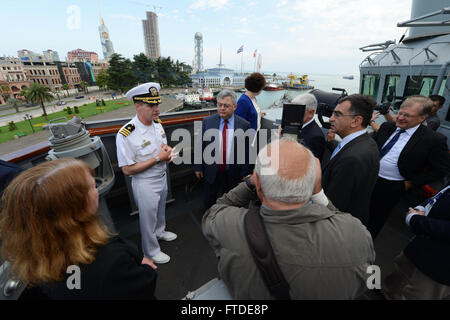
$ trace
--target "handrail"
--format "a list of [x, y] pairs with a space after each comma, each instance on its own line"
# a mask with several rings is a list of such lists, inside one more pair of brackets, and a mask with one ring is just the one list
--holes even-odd
[[[51, 149], [47, 141], [44, 141], [35, 145], [27, 147], [6, 155], [0, 156], [2, 160], [14, 163], [18, 163], [36, 156], [43, 153], [47, 152]], [[188, 116], [171, 117], [178, 114], [177, 112], [164, 114], [161, 114], [162, 125], [175, 125], [197, 121], [200, 121], [216, 109], [212, 108], [213, 109], [207, 109], [195, 110], [201, 114]], [[125, 119], [121, 119], [125, 123], [97, 128], [87, 128], [91, 136], [103, 135], [106, 134], [117, 133], [120, 128], [129, 120]], [[188, 111], [180, 113], [184, 114], [188, 114], [194, 111]], [[165, 119], [164, 117], [170, 117]], [[111, 119], [113, 122], [115, 119]]]

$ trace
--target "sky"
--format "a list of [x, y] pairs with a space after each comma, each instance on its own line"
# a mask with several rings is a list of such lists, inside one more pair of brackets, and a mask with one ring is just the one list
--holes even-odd
[[143, 35], [142, 20], [146, 18], [145, 11], [157, 11], [161, 54], [191, 65], [194, 58], [194, 34], [199, 31], [203, 36], [203, 63], [205, 68], [215, 67], [219, 63], [220, 49], [222, 45], [222, 61], [227, 68], [241, 70], [241, 55], [236, 53], [240, 46], [244, 45], [243, 58], [244, 70], [253, 71], [255, 63], [253, 56], [255, 50], [262, 55], [262, 72], [292, 72], [298, 74], [359, 74], [359, 63], [371, 53], [360, 52], [359, 48], [370, 44], [399, 39], [408, 30], [396, 27], [397, 23], [410, 19], [411, 0], [266, 0], [262, 1], [218, 0], [184, 0], [180, 1], [136, 0], [37, 0], [2, 0], [2, 7], [0, 55], [17, 56], [17, 50], [26, 49], [39, 53], [48, 49], [56, 50], [63, 61], [69, 51], [79, 48], [96, 52], [103, 58], [98, 30], [100, 12], [109, 31], [115, 52], [132, 59], [134, 55], [145, 52]]

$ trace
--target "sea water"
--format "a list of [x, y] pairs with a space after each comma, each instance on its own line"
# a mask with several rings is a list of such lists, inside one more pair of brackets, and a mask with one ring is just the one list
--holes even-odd
[[[282, 111], [282, 104], [278, 108], [273, 106], [281, 103], [280, 102], [286, 94], [290, 100], [301, 94], [307, 93], [312, 90], [281, 90], [279, 91], [263, 91], [256, 97], [257, 103], [263, 112], [266, 112], [266, 118], [272, 120], [281, 119]], [[314, 86], [314, 89], [318, 89], [329, 92], [340, 93], [340, 91], [332, 91], [332, 88], [336, 88], [345, 89], [349, 95], [350, 94], [359, 93], [359, 76], [355, 75], [353, 80], [343, 79], [343, 75], [330, 75], [312, 74], [308, 76], [310, 85]], [[238, 99], [242, 93], [237, 92]], [[287, 74], [278, 73], [276, 74], [286, 76]]]

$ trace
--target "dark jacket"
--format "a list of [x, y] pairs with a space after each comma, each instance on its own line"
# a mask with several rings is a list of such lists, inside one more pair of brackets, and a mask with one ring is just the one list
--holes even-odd
[[315, 156], [320, 160], [322, 160], [325, 148], [326, 142], [325, 137], [322, 130], [314, 120], [312, 122], [302, 129], [301, 133], [301, 137], [304, 141], [305, 146], [309, 148]]
[[338, 152], [334, 158], [330, 160], [323, 170], [322, 183], [324, 191], [327, 196], [340, 211], [347, 212], [360, 219], [363, 224], [367, 226], [369, 214], [371, 195], [377, 179], [379, 170], [379, 153], [376, 145], [366, 132], [348, 143]]
[[[450, 158], [445, 136], [430, 129], [421, 124], [405, 146], [400, 154], [397, 165], [400, 173], [406, 180], [411, 182], [414, 186], [419, 187], [437, 181], [450, 173]], [[385, 122], [380, 127], [378, 131], [374, 133], [373, 137], [377, 144], [379, 151], [391, 135], [397, 128], [395, 123], [391, 122]]]
[[[236, 130], [241, 129], [245, 132], [250, 128], [250, 123], [235, 114], [234, 127], [234, 134], [232, 148], [234, 157], [233, 164], [228, 164], [227, 173], [236, 183], [250, 173], [249, 158], [249, 140], [253, 138], [253, 136], [249, 136], [245, 138], [245, 150], [244, 154], [238, 152], [238, 136], [241, 140], [242, 136], [237, 135]], [[195, 171], [203, 172], [206, 182], [210, 184], [214, 183], [218, 169], [218, 163], [206, 164], [202, 156], [202, 162], [202, 163], [194, 166]], [[205, 131], [212, 129], [217, 129], [217, 133], [219, 134], [220, 118], [218, 114], [215, 114], [202, 119], [202, 134], [201, 139], [204, 135]], [[202, 139], [201, 145], [202, 147], [202, 155], [206, 147], [216, 141], [219, 137], [214, 135], [210, 141]], [[245, 164], [238, 164], [243, 161], [238, 161], [241, 157], [243, 160], [245, 156]], [[215, 158], [215, 152], [213, 149], [211, 155]]]
[[135, 245], [118, 237], [112, 237], [107, 244], [99, 248], [94, 262], [88, 265], [80, 265], [81, 273], [81, 289], [75, 289], [69, 290], [66, 283], [67, 279], [72, 274], [67, 274], [67, 278], [62, 281], [44, 284], [25, 290], [20, 299], [41, 299], [64, 300], [121, 299], [154, 299], [154, 294], [157, 276], [156, 271], [149, 266], [141, 263], [143, 257], [138, 251]]
[[[411, 229], [416, 236], [407, 246], [404, 250], [405, 256], [409, 258], [420, 271], [435, 281], [450, 286], [450, 226], [450, 189], [447, 189], [439, 198], [433, 206], [427, 216], [415, 215], [411, 218], [410, 223]], [[426, 206], [426, 202], [421, 205]]]
[[3, 193], [3, 192], [9, 184], [15, 177], [16, 176], [21, 173], [24, 169], [12, 163], [1, 160], [0, 161], [0, 199]]

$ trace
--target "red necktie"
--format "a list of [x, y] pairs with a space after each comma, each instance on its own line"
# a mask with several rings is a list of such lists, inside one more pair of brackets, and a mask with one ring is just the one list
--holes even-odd
[[222, 133], [222, 164], [219, 164], [219, 170], [221, 171], [225, 171], [226, 169], [226, 160], [227, 142], [227, 126], [228, 120], [224, 120], [225, 122]]

